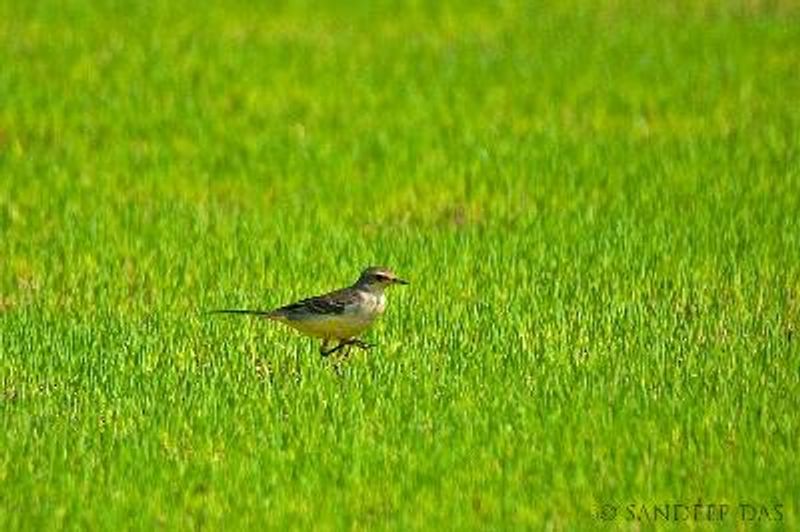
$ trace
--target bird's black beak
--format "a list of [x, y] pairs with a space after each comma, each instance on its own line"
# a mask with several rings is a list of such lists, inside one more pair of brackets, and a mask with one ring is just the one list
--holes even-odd
[[394, 278], [393, 281], [396, 284], [406, 285], [410, 284], [409, 281], [402, 279], [398, 278]]

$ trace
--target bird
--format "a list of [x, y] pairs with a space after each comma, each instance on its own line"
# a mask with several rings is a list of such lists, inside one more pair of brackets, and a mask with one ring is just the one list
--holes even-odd
[[320, 354], [325, 357], [344, 349], [348, 354], [352, 345], [367, 350], [375, 346], [359, 339], [360, 335], [370, 328], [378, 317], [383, 314], [386, 308], [385, 290], [392, 285], [409, 285], [409, 281], [399, 278], [390, 268], [379, 266], [372, 266], [363, 270], [357, 281], [350, 286], [308, 298], [271, 310], [225, 309], [212, 310], [212, 314], [233, 314], [258, 316], [285, 324], [308, 336], [322, 339]]

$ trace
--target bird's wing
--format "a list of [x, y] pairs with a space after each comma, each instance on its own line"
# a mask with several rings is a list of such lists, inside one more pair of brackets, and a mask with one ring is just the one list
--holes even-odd
[[314, 315], [320, 315], [343, 314], [348, 306], [355, 304], [360, 300], [358, 292], [350, 288], [345, 288], [325, 294], [308, 298], [276, 309], [274, 313], [287, 316]]

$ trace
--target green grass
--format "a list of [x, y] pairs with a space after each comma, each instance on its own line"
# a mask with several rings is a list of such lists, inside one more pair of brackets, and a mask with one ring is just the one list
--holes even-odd
[[[670, 2], [333, 2], [217, 2], [1, 1], [0, 19], [0, 529], [304, 528], [335, 529], [601, 528], [596, 512], [606, 503], [620, 506], [615, 525], [632, 528], [622, 506], [674, 503], [783, 504], [782, 519], [759, 527], [800, 528], [800, 10], [790, 1]], [[388, 314], [368, 336], [380, 348], [352, 357], [336, 371], [311, 342], [272, 322], [207, 316], [205, 309], [232, 306], [266, 308], [351, 282], [363, 266], [389, 264], [413, 285], [391, 292]], [[754, 527], [734, 513], [713, 528]]]

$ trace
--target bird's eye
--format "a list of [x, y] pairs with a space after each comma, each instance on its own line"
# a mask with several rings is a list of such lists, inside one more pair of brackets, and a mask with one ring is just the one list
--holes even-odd
[[384, 274], [375, 274], [375, 279], [379, 281], [388, 281], [390, 280], [388, 276]]

